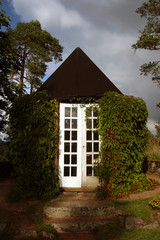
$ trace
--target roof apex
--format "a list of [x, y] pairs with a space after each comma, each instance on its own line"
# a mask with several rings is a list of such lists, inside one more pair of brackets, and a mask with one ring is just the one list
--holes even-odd
[[39, 91], [43, 90], [47, 90], [48, 94], [53, 98], [56, 98], [60, 100], [65, 100], [69, 99], [73, 97], [102, 97], [106, 91], [113, 91], [121, 93], [119, 89], [106, 77], [103, 73], [92, 61], [83, 51], [80, 47], [77, 47], [52, 75], [48, 78], [40, 88]]

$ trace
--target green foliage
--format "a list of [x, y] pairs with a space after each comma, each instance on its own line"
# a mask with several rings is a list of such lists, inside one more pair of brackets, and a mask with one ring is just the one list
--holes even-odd
[[[146, 148], [145, 153], [146, 151], [147, 160], [150, 161], [160, 161], [160, 144], [159, 131], [159, 127], [157, 131], [157, 135], [156, 137], [148, 131], [148, 136]], [[159, 124], [158, 122], [158, 124], [157, 127]]]
[[148, 113], [144, 100], [129, 96], [125, 96], [114, 92], [107, 92], [104, 97], [100, 99], [99, 104], [99, 132], [101, 140], [101, 162], [96, 165], [95, 169], [96, 175], [99, 176], [101, 182], [103, 186], [105, 186], [112, 195], [113, 196], [120, 196], [126, 193], [131, 190], [132, 184], [139, 182], [142, 180], [141, 178], [145, 179], [145, 176], [141, 174], [142, 165], [143, 159], [145, 155], [146, 135], [147, 131], [146, 128], [146, 124]]
[[26, 95], [16, 100], [10, 110], [10, 136], [11, 140], [10, 149], [10, 157], [13, 165], [16, 178], [16, 183], [14, 188], [12, 191], [12, 197], [25, 198], [30, 198], [47, 199], [55, 197], [59, 192], [59, 185], [58, 172], [55, 163], [55, 158], [57, 153], [58, 145], [57, 138], [58, 140], [58, 117], [57, 108], [58, 108], [56, 100], [50, 100], [46, 93], [42, 92], [31, 95]]
[[[0, 75], [0, 121], [0, 131], [5, 131], [5, 127], [7, 123], [7, 116], [3, 113], [6, 111], [10, 101], [13, 101], [15, 95], [12, 84], [11, 83], [7, 77], [8, 73], [10, 72], [11, 68], [16, 69], [18, 69], [19, 65], [19, 61], [15, 58], [15, 49], [12, 48], [10, 39], [7, 32], [5, 28], [9, 27], [10, 25], [10, 18], [7, 16], [5, 11], [1, 10], [0, 11], [0, 64], [1, 68]], [[0, 0], [0, 4], [1, 6], [1, 2]]]
[[155, 126], [157, 134], [157, 138], [160, 139], [160, 118], [158, 122]]
[[40, 232], [45, 231], [45, 232], [55, 234], [53, 235], [57, 236], [57, 232], [51, 224], [46, 224], [43, 223], [39, 224], [38, 228], [38, 232], [40, 236]]
[[[136, 11], [141, 17], [146, 18], [146, 24], [143, 30], [144, 31], [140, 31], [140, 36], [136, 44], [131, 45], [135, 50], [137, 49], [156, 50], [160, 50], [160, 4], [159, 0], [150, 0], [148, 1], [143, 3]], [[158, 60], [155, 61], [143, 64], [140, 69], [142, 73], [142, 74], [146, 75], [150, 74], [153, 75], [152, 80], [157, 82], [159, 86], [160, 82], [160, 61]]]
[[52, 35], [45, 30], [42, 30], [41, 25], [38, 21], [32, 21], [28, 23], [18, 23], [15, 29], [8, 28], [7, 32], [10, 37], [13, 46], [17, 48], [16, 58], [20, 60], [21, 66], [20, 70], [15, 71], [11, 71], [10, 75], [12, 80], [16, 80], [18, 83], [18, 87], [19, 93], [21, 96], [26, 87], [24, 82], [26, 81], [30, 84], [31, 88], [31, 93], [41, 85], [41, 81], [40, 78], [43, 78], [47, 68], [47, 63], [52, 61], [52, 57], [57, 61], [62, 61], [62, 55], [63, 47], [59, 44], [59, 40], [51, 36]]
[[151, 149], [147, 149], [146, 156], [147, 154], [147, 160], [150, 161], [154, 161], [159, 162], [160, 160], [160, 149], [159, 144], [156, 144], [156, 143], [149, 148]]
[[69, 102], [74, 103], [88, 104], [91, 103], [91, 104], [94, 103], [98, 103], [98, 98], [92, 97], [73, 97], [69, 99]]
[[149, 203], [150, 206], [154, 209], [158, 209], [159, 211], [160, 207], [160, 195], [156, 195]]
[[0, 162], [4, 162], [8, 161], [8, 142], [2, 141], [0, 138]]
[[110, 197], [110, 192], [108, 188], [108, 186], [107, 188], [105, 184], [102, 184], [96, 188], [95, 192], [95, 196], [100, 199], [102, 200]]
[[[0, 29], [3, 27], [9, 27], [10, 25], [10, 18], [7, 16], [5, 11], [4, 10], [0, 10]], [[0, 6], [2, 4], [1, 0], [0, 2]]]

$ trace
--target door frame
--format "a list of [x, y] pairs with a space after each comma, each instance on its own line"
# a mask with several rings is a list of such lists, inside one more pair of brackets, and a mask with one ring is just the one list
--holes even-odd
[[[60, 103], [59, 110], [60, 108], [60, 115], [59, 113], [60, 118], [59, 122], [60, 126], [59, 127], [60, 131], [59, 146], [59, 166], [60, 180], [60, 184], [62, 187], [69, 188], [82, 188], [80, 187], [88, 188], [86, 187], [92, 188], [97, 186], [99, 181], [97, 177], [93, 176], [87, 176], [86, 171], [87, 166], [86, 163], [87, 146], [86, 133], [86, 115], [85, 110], [87, 107], [94, 106], [96, 105], [91, 104], [82, 104], [78, 103], [74, 104], [70, 103]], [[65, 141], [64, 136], [64, 131], [66, 130], [64, 126], [65, 117], [64, 112], [65, 107], [69, 107], [72, 108], [77, 107], [77, 115], [78, 113], [77, 120], [78, 127], [77, 130], [77, 175], [78, 179], [75, 178], [77, 177], [64, 177], [64, 153], [65, 155], [64, 148]], [[69, 129], [70, 132], [73, 129]], [[71, 159], [71, 154], [70, 157]]]
[[[89, 188], [94, 188], [99, 184], [99, 180], [98, 177], [94, 176], [93, 175], [93, 169], [92, 172], [92, 176], [87, 176], [87, 141], [87, 131], [89, 130], [93, 131], [93, 128], [92, 130], [88, 128], [87, 127], [87, 123], [86, 125], [87, 118], [85, 110], [90, 107], [92, 108], [92, 107], [94, 108], [98, 106], [98, 104], [94, 104], [91, 103], [83, 105], [82, 118], [83, 119], [82, 124], [83, 133], [82, 136], [82, 144], [83, 142], [82, 151], [82, 160], [83, 158], [82, 165], [82, 187]], [[100, 141], [97, 141], [99, 144], [100, 145]], [[92, 117], [90, 118], [95, 119], [94, 117], [92, 118]], [[93, 140], [92, 138], [92, 142], [94, 142]], [[93, 156], [93, 152], [92, 150], [92, 154]], [[92, 161], [92, 165], [93, 167], [93, 163]], [[93, 148], [93, 143], [92, 146]], [[95, 154], [97, 154], [96, 152]], [[93, 115], [93, 112], [92, 113]]]
[[[81, 124], [82, 122], [80, 116], [79, 118], [80, 113], [80, 109], [77, 106], [77, 104], [61, 103], [60, 104], [60, 122], [59, 120], [60, 125], [59, 154], [59, 163], [60, 183], [62, 187], [65, 187], [80, 188], [81, 186], [81, 158], [81, 147], [80, 149], [81, 143], [81, 134], [78, 134], [79, 129], [81, 128]], [[72, 113], [70, 117], [66, 117], [65, 114], [65, 108], [70, 108], [71, 111], [73, 107], [74, 108], [77, 108], [77, 117], [72, 117]], [[77, 140], [71, 140], [71, 134], [73, 132], [77, 132]], [[76, 156], [76, 163], [78, 164], [72, 164], [71, 159], [72, 155]], [[77, 124], [77, 128], [72, 128], [72, 125], [71, 125], [74, 120], [76, 120]], [[65, 140], [65, 132], [69, 132], [69, 138], [70, 140]], [[69, 168], [69, 176], [65, 176], [65, 168]], [[77, 145], [76, 146], [76, 152], [72, 151], [72, 143]], [[71, 174], [71, 172], [72, 168], [76, 168], [76, 176], [73, 175], [75, 174]], [[65, 121], [69, 121], [70, 127], [65, 128]], [[69, 157], [69, 162], [65, 164], [65, 156]], [[69, 149], [65, 150], [65, 144], [69, 144]]]

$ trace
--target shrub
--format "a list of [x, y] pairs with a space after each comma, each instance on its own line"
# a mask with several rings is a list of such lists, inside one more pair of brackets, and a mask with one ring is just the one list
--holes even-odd
[[0, 162], [7, 162], [8, 160], [8, 142], [2, 141], [0, 138]]
[[[147, 140], [146, 136], [147, 132], [146, 124], [148, 113], [146, 106], [143, 100], [135, 97], [122, 95], [114, 92], [107, 92], [104, 97], [99, 100], [99, 132], [101, 139], [101, 162], [96, 165], [95, 169], [96, 175], [99, 176], [100, 180], [105, 187], [111, 192], [113, 196], [120, 196], [126, 193], [131, 190], [131, 186], [137, 182], [141, 181], [142, 164], [145, 154], [145, 148]], [[146, 179], [146, 178], [143, 174], [143, 178]]]
[[57, 110], [58, 108], [56, 100], [50, 100], [47, 94], [43, 92], [30, 95], [26, 95], [17, 99], [13, 104], [10, 110], [10, 137], [11, 141], [10, 148], [10, 155], [13, 166], [16, 179], [16, 183], [12, 192], [12, 194], [16, 199], [16, 196], [23, 198], [49, 199], [55, 197], [59, 192], [59, 183], [57, 168], [55, 164], [55, 158], [57, 153], [58, 145], [57, 138], [58, 140], [58, 115]]
[[156, 195], [149, 203], [150, 206], [155, 209], [160, 209], [160, 194], [158, 195]]

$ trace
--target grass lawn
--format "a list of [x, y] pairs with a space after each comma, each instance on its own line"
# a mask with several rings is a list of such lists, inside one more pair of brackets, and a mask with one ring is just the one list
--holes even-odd
[[155, 139], [149, 139], [148, 142], [146, 149], [146, 154], [149, 162], [150, 161], [160, 161], [160, 150], [159, 141], [160, 143], [159, 139], [153, 138]]
[[151, 230], [146, 229], [136, 230], [127, 230], [116, 225], [107, 225], [103, 227], [102, 227], [95, 231], [95, 238], [98, 240], [159, 240], [160, 238], [160, 228], [155, 229]]
[[142, 230], [133, 230], [131, 231], [123, 230], [120, 235], [119, 238], [115, 239], [116, 240], [159, 240], [160, 238], [160, 229], [156, 229], [150, 230], [144, 229]]
[[155, 210], [153, 210], [149, 205], [149, 201], [153, 198], [146, 198], [148, 199], [144, 199], [128, 200], [113, 200], [115, 207], [126, 212], [131, 214], [131, 215], [135, 217], [139, 217], [142, 218], [143, 221], [148, 222], [152, 220], [153, 215], [157, 215], [155, 214], [159, 211]]
[[[97, 240], [149, 240], [159, 240], [160, 238], [160, 228], [149, 230], [151, 229], [131, 230], [127, 230], [123, 227], [121, 227], [117, 225], [110, 224], [99, 228], [95, 230], [95, 236]], [[157, 210], [153, 210], [149, 205], [149, 201], [153, 198], [148, 198], [146, 199], [126, 200], [113, 200], [114, 204], [116, 208], [124, 211], [130, 214], [133, 216], [142, 218], [144, 222], [148, 223], [152, 220], [156, 219], [159, 211]]]

